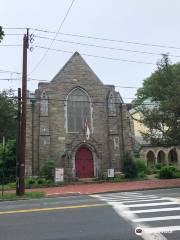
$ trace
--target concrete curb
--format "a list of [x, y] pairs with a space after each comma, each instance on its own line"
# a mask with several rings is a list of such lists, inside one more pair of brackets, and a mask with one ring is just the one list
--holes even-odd
[[161, 189], [169, 189], [180, 188], [180, 186], [173, 186], [167, 187], [163, 186], [165, 187], [156, 187], [148, 188], [134, 189], [118, 190], [107, 191], [101, 192], [85, 193], [81, 193], [79, 192], [70, 194], [66, 193], [62, 194], [61, 193], [53, 194], [45, 195], [45, 197], [50, 198], [62, 197], [75, 196], [92, 195], [100, 194], [111, 193], [125, 192], [142, 191], [154, 190]]

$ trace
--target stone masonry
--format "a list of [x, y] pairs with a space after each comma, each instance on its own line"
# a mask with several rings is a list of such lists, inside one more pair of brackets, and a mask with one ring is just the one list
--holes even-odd
[[[40, 83], [35, 93], [30, 95], [30, 100], [27, 107], [27, 125], [26, 148], [26, 175], [30, 176], [37, 175], [38, 171], [46, 160], [55, 160], [57, 167], [64, 167], [66, 176], [76, 176], [76, 153], [79, 148], [83, 146], [88, 148], [92, 152], [94, 167], [94, 177], [100, 176], [110, 168], [114, 168], [116, 172], [121, 171], [123, 164], [123, 156], [125, 152], [133, 150], [133, 136], [132, 121], [126, 106], [123, 102], [119, 93], [115, 91], [114, 85], [104, 85], [86, 63], [79, 53], [75, 52], [71, 58], [49, 83], [45, 82]], [[91, 117], [91, 129], [90, 138], [86, 139], [83, 129], [79, 132], [73, 133], [67, 131], [67, 96], [75, 88], [83, 89], [88, 95], [90, 99]]]

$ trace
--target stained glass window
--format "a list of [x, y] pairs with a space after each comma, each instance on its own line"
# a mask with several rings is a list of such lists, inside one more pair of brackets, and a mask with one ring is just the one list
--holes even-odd
[[87, 117], [88, 121], [89, 127], [91, 127], [91, 112], [90, 99], [88, 95], [84, 90], [80, 88], [76, 88], [68, 95], [67, 102], [67, 124], [68, 132], [79, 132], [83, 131], [85, 118]]

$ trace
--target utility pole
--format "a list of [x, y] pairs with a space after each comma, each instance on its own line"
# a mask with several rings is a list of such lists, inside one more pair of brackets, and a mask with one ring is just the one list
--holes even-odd
[[25, 172], [25, 156], [26, 138], [26, 111], [27, 93], [27, 50], [29, 47], [29, 29], [27, 29], [27, 33], [25, 35], [24, 33], [23, 42], [23, 61], [22, 80], [22, 114], [21, 121], [20, 140], [21, 152], [20, 157], [19, 176], [19, 189], [18, 193], [20, 196], [24, 195], [25, 191], [25, 184], [24, 180]]
[[18, 88], [18, 105], [17, 120], [17, 124], [16, 141], [16, 195], [19, 196], [20, 194], [20, 182], [19, 184], [20, 180], [20, 158], [21, 154], [20, 156], [21, 142], [20, 143], [21, 139], [21, 88]]
[[1, 190], [2, 194], [2, 198], [4, 195], [4, 170], [5, 156], [5, 138], [3, 135], [3, 147], [2, 162], [2, 182], [1, 184], [2, 188]]

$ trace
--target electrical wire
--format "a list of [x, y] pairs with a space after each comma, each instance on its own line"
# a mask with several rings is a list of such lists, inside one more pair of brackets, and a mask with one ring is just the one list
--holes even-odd
[[[113, 60], [125, 62], [134, 63], [144, 64], [151, 65], [156, 65], [155, 63], [149, 62], [140, 61], [132, 60], [125, 59], [115, 58], [104, 56], [95, 55], [84, 53], [82, 53], [80, 54], [86, 56], [91, 57], [104, 59]], [[44, 46], [36, 45], [35, 47], [43, 49], [48, 49], [52, 51], [61, 52], [73, 54], [75, 52], [60, 49], [56, 49], [52, 48], [50, 49]]]
[[137, 45], [151, 47], [155, 47], [164, 48], [180, 50], [180, 47], [173, 46], [160, 44], [156, 44], [144, 43], [131, 41], [119, 40], [112, 39], [106, 38], [97, 37], [86, 35], [79, 34], [75, 34], [59, 32], [51, 31], [42, 29], [34, 28], [30, 28], [35, 31], [42, 32], [50, 34], [54, 34], [68, 36], [74, 37], [85, 38], [89, 39], [105, 41], [112, 42], [121, 43]]
[[0, 44], [0, 47], [22, 47], [22, 44]]
[[[32, 97], [27, 97], [26, 100], [34, 100], [38, 101], [36, 102], [45, 100], [49, 101], [53, 101], [57, 102], [55, 101], [62, 102], [86, 102], [92, 104], [104, 104], [102, 105], [107, 106], [108, 102], [106, 101], [107, 102], [103, 101], [90, 101], [84, 100], [86, 101], [78, 100], [68, 100], [64, 99], [50, 98], [39, 98], [35, 97], [34, 99], [34, 97], [30, 98]], [[118, 105], [116, 104], [120, 105], [122, 104], [127, 105], [131, 103], [118, 102], [118, 103], [116, 102], [113, 104]], [[143, 103], [140, 105], [154, 106], [154, 103]], [[18, 96], [14, 96], [12, 97], [7, 97], [10, 99], [18, 99]], [[134, 98], [123, 98], [126, 99], [136, 99]]]
[[[161, 56], [165, 54], [164, 53], [150, 52], [136, 50], [120, 48], [104, 46], [100, 45], [97, 45], [85, 43], [72, 41], [63, 40], [59, 39], [55, 39], [54, 41], [60, 42], [73, 44], [85, 46], [92, 47], [100, 48], [105, 49], [121, 51], [136, 53], [145, 54]], [[51, 40], [53, 40], [53, 38], [46, 37], [37, 35], [34, 36], [34, 37], [42, 39]], [[168, 56], [175, 57], [180, 57], [180, 55], [174, 55], [168, 54]]]
[[0, 73], [5, 73], [18, 74], [22, 74], [19, 72], [12, 71], [10, 70], [4, 70], [0, 69]]
[[56, 32], [54, 37], [51, 42], [49, 46], [39, 61], [35, 66], [30, 72], [31, 75], [40, 65], [47, 55], [47, 54], [51, 48], [54, 42], [54, 40], [55, 40], [63, 25], [68, 16], [73, 5], [75, 1], [76, 0], [72, 0], [70, 5], [60, 25], [57, 32]]

